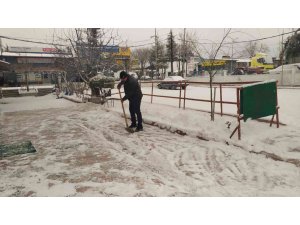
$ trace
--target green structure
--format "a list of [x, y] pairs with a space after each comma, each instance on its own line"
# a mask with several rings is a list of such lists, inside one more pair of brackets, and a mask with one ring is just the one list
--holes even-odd
[[252, 84], [243, 85], [243, 86], [237, 89], [237, 97], [238, 117], [237, 115], [238, 124], [236, 128], [235, 128], [230, 136], [230, 139], [237, 130], [238, 132], [238, 139], [241, 140], [241, 126], [240, 121], [242, 120], [246, 121], [248, 118], [255, 119], [272, 115], [271, 121], [270, 122], [270, 126], [272, 126], [274, 119], [276, 114], [276, 120], [277, 128], [279, 128], [279, 115], [278, 111], [279, 107], [278, 105], [277, 88], [277, 80], [269, 80], [271, 81], [260, 82]]
[[264, 82], [252, 85], [246, 85], [241, 89], [240, 96], [240, 112], [243, 116], [245, 122], [248, 118], [255, 119], [276, 114], [277, 100], [277, 94], [276, 81], [271, 81], [269, 82]]
[[0, 148], [0, 159], [4, 157], [7, 157], [20, 154], [32, 153], [36, 152], [36, 150], [32, 144], [31, 141], [25, 141], [25, 142], [17, 144], [3, 145], [1, 143]]

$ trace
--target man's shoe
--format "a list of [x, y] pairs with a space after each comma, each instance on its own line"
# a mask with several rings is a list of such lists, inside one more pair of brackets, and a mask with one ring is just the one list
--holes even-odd
[[143, 131], [143, 128], [141, 127], [137, 127], [135, 130], [135, 132]]
[[128, 127], [131, 128], [135, 128], [137, 126], [133, 124], [132, 124]]

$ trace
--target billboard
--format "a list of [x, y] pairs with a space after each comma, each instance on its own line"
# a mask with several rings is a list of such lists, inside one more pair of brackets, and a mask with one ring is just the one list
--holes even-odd
[[54, 58], [46, 58], [30, 57], [20, 57], [22, 58], [17, 58], [17, 62], [20, 63], [26, 64], [29, 63], [35, 63], [48, 64], [52, 64], [56, 61], [55, 60]]
[[244, 85], [240, 93], [240, 114], [242, 114], [245, 122], [248, 118], [255, 119], [262, 117], [266, 117], [267, 116], [276, 114], [277, 100], [277, 89], [275, 80], [267, 81], [248, 85]]
[[101, 52], [114, 53], [118, 53], [119, 51], [119, 46], [102, 46], [101, 48]]
[[46, 47], [45, 48], [39, 47], [8, 47], [8, 51], [10, 52], [25, 53], [58, 53], [58, 49], [54, 48]]

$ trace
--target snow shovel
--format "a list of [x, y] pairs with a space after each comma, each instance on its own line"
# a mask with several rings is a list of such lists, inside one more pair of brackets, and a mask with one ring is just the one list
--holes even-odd
[[118, 89], [121, 102], [123, 113], [125, 120], [126, 127], [125, 130], [131, 133], [134, 133], [134, 130], [130, 128], [129, 128], [126, 115], [125, 112], [124, 105], [122, 101], [122, 97], [121, 94], [120, 89]]

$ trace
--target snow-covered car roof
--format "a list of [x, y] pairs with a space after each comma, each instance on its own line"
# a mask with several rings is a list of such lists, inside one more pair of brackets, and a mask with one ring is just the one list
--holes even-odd
[[90, 81], [96, 81], [104, 79], [108, 80], [112, 80], [115, 78], [106, 76], [102, 73], [97, 73], [97, 75], [91, 78], [90, 77]]
[[181, 81], [185, 80], [183, 77], [179, 76], [171, 76], [167, 77], [163, 80], [166, 81]]

